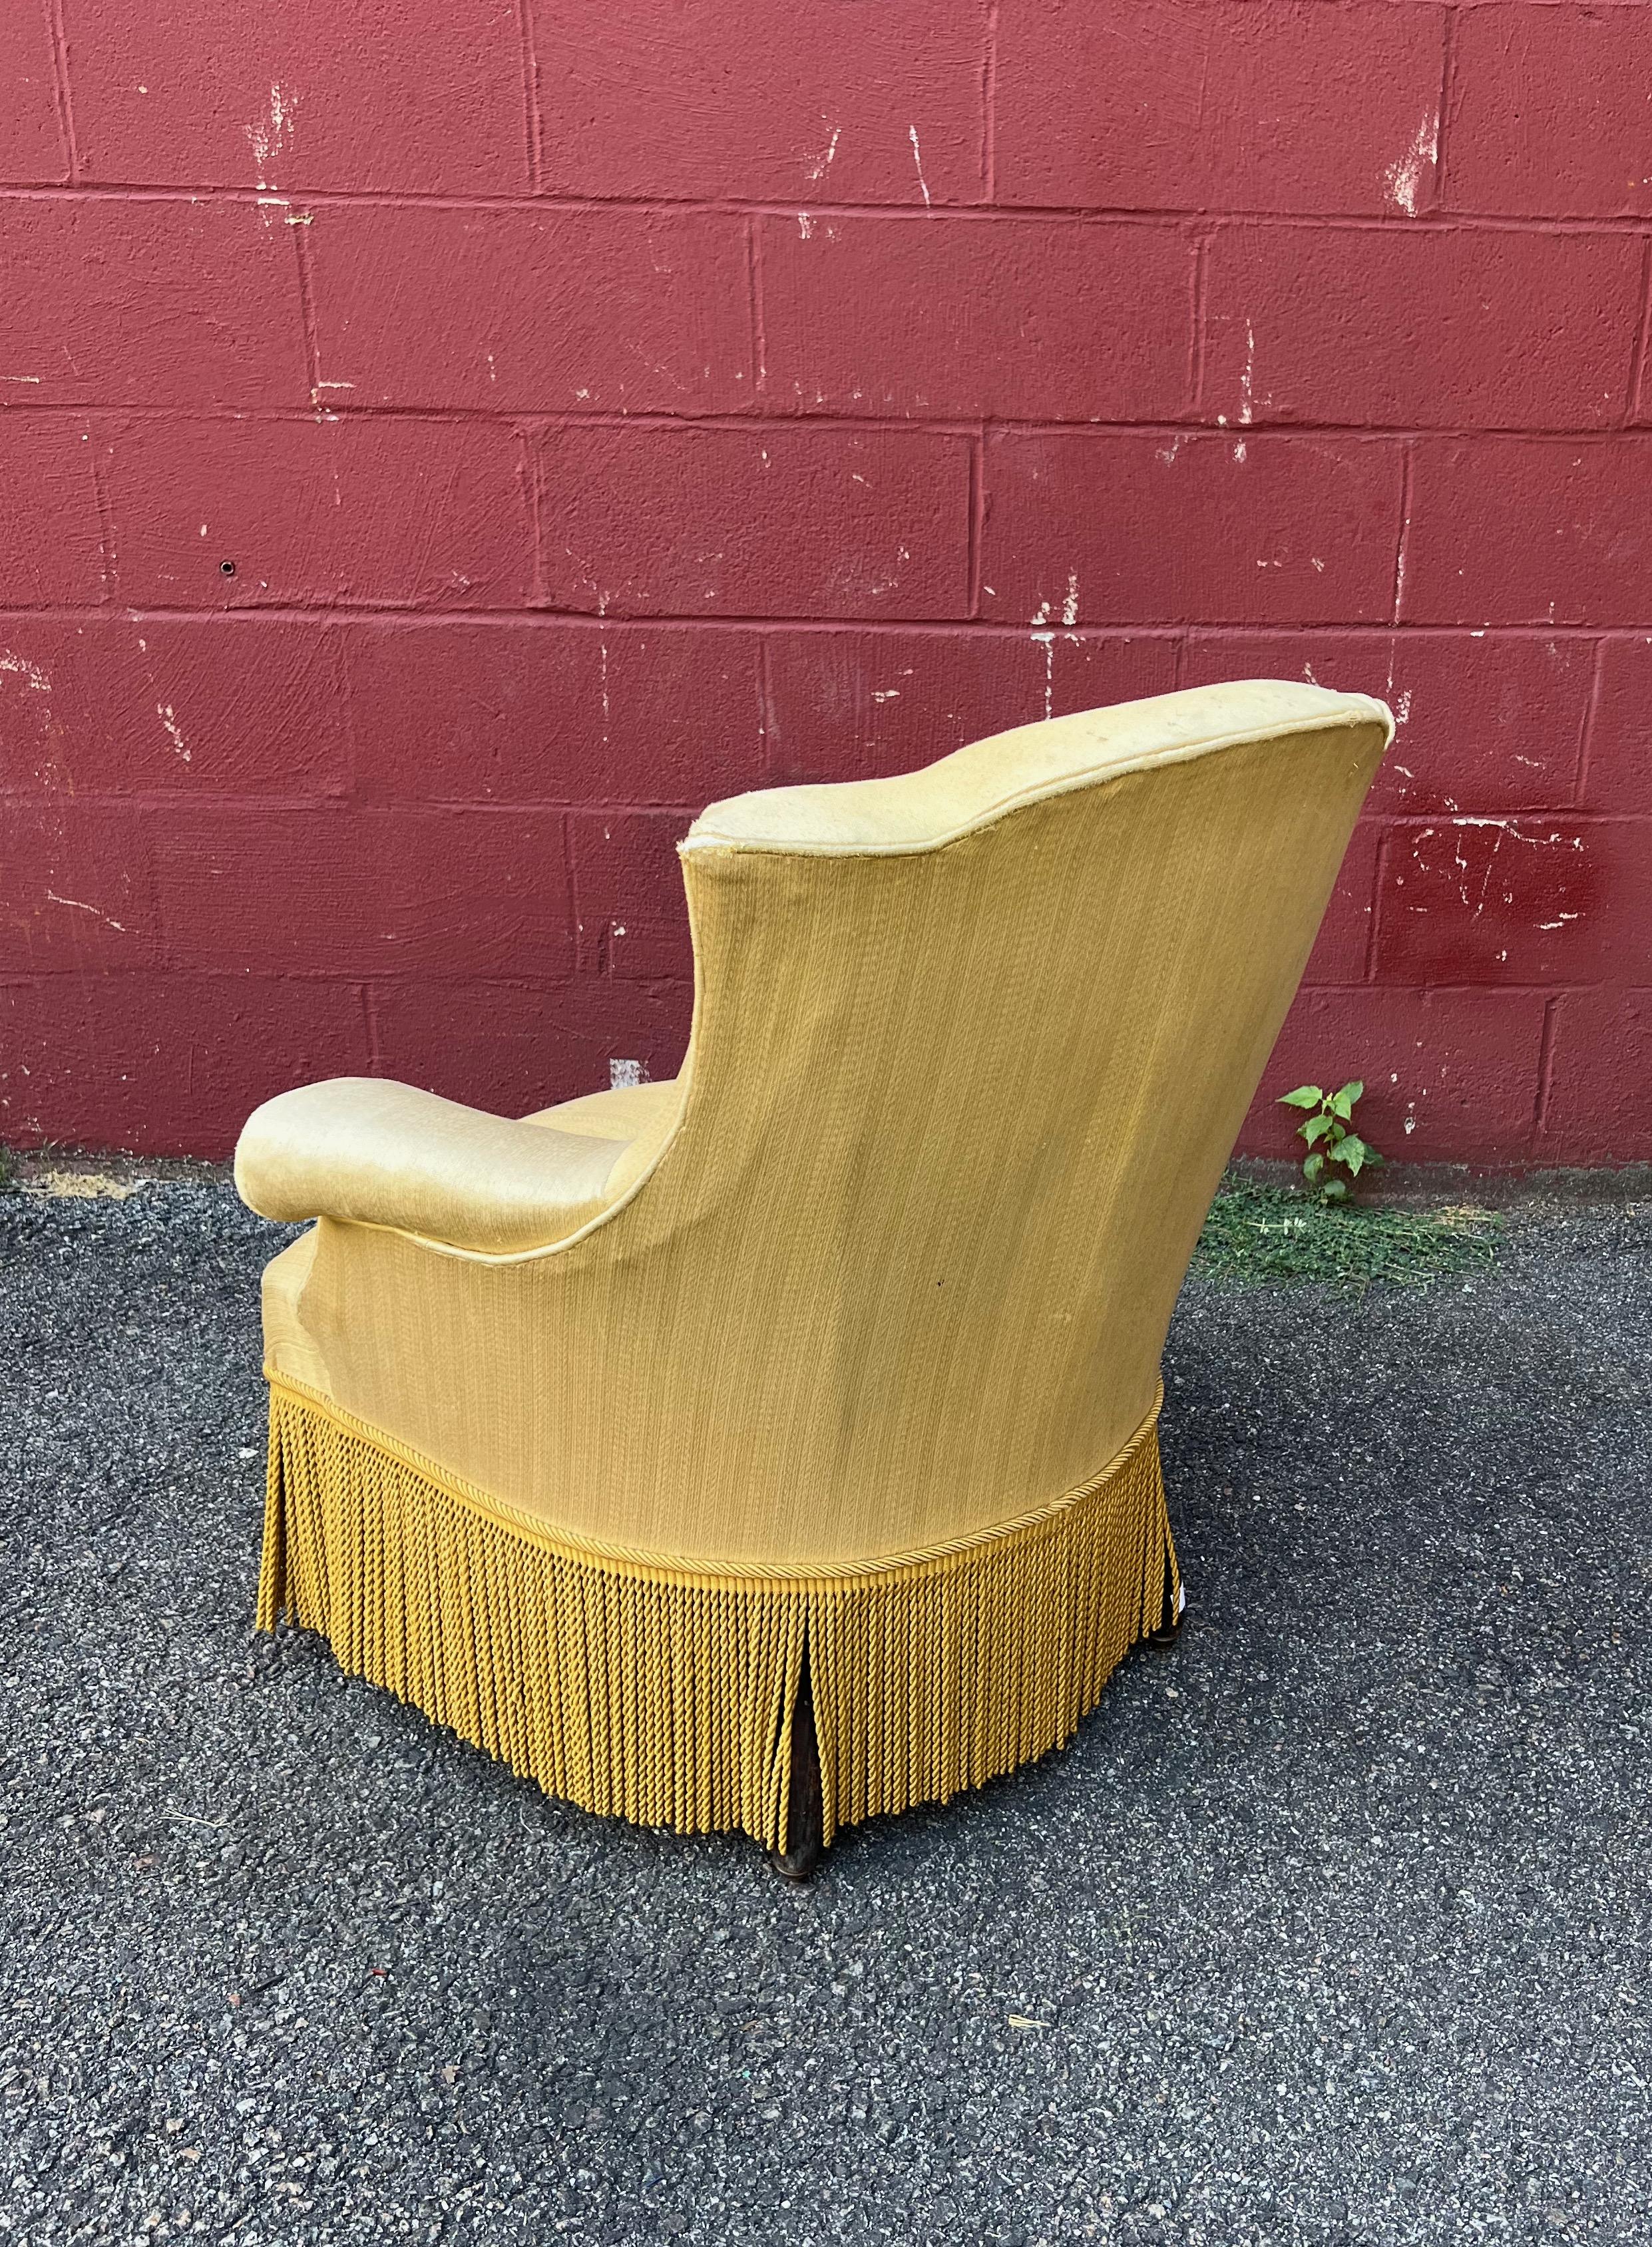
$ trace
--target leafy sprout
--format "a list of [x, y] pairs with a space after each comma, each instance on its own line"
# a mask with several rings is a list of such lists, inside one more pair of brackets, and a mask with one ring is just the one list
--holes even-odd
[[1281, 1096], [1280, 1103], [1308, 1113], [1296, 1132], [1310, 1150], [1302, 1165], [1304, 1179], [1324, 1205], [1348, 1201], [1353, 1184], [1364, 1170], [1379, 1167], [1384, 1160], [1380, 1152], [1353, 1129], [1354, 1108], [1365, 1091], [1362, 1080], [1352, 1080], [1331, 1093], [1316, 1085], [1303, 1085]]

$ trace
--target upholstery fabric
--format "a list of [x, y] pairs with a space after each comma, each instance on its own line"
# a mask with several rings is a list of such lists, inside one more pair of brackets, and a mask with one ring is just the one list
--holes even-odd
[[317, 1221], [265, 1274], [267, 1368], [290, 1408], [379, 1440], [406, 1473], [595, 1566], [684, 1572], [707, 1585], [860, 1578], [1022, 1533], [1150, 1438], [1163, 1335], [1195, 1238], [1302, 967], [1393, 721], [1379, 702], [1264, 680], [1204, 689], [1018, 728], [897, 779], [759, 792], [709, 808], [681, 845], [698, 977], [690, 1053], [675, 1083], [594, 1095], [512, 1124], [402, 1088], [347, 1080], [280, 1096], [251, 1118], [236, 1159], [242, 1195], [266, 1215]]

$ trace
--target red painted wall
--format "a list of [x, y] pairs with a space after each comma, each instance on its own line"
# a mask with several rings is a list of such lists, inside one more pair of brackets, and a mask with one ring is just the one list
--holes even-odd
[[[0, 26], [0, 1137], [222, 1152], [254, 1102], [304, 1077], [376, 1069], [507, 1110], [591, 1089], [618, 1059], [669, 1072], [686, 1031], [690, 961], [672, 842], [705, 800], [758, 783], [889, 771], [1025, 719], [1235, 674], [1304, 675], [1387, 695], [1403, 721], [1268, 1083], [1363, 1073], [1375, 1138], [1411, 1158], [1609, 1162], [1652, 1153], [1652, 402], [1644, 359], [1652, 197], [1652, 8], [1362, 0], [13, 0]], [[1250, 1144], [1284, 1149], [1288, 1125], [1259, 1110]]]

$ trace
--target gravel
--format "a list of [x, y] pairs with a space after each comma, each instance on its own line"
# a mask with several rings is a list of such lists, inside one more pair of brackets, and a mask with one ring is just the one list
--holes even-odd
[[249, 1630], [262, 1477], [256, 1273], [277, 1240], [213, 1179], [149, 1185], [125, 1202], [0, 1198], [0, 2230], [24, 2242], [582, 2242], [1268, 2243], [1644, 2241], [1652, 2196], [1648, 1975], [1652, 1643], [1642, 1601], [1651, 1566], [1652, 1207], [1517, 1208], [1503, 1260], [1489, 1274], [1341, 1302], [1314, 1289], [1189, 1286], [1167, 1359], [1166, 1461], [1191, 1605], [1179, 1647], [1130, 1659], [1071, 1748], [970, 1800], [848, 1834], [811, 1888], [783, 1886], [749, 1843], [630, 1830], [549, 1800], [381, 1692], [341, 1677], [318, 1641]]

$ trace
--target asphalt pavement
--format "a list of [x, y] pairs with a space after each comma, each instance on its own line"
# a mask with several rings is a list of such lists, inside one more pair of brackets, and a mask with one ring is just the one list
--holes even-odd
[[748, 1842], [637, 1831], [555, 1803], [335, 1664], [318, 1640], [249, 1629], [263, 1484], [256, 1274], [280, 1240], [213, 1179], [147, 1185], [121, 1202], [0, 1195], [0, 2229], [22, 2243], [1643, 2243], [1652, 2237], [1652, 1205], [1516, 1205], [1505, 1254], [1492, 1272], [1341, 1301], [1314, 1287], [1191, 1283], [1172, 1328], [1163, 1439], [1191, 1614], [1175, 1651], [1131, 1656], [1071, 1747], [970, 1799], [847, 1834], [811, 1888], [784, 1886]]

